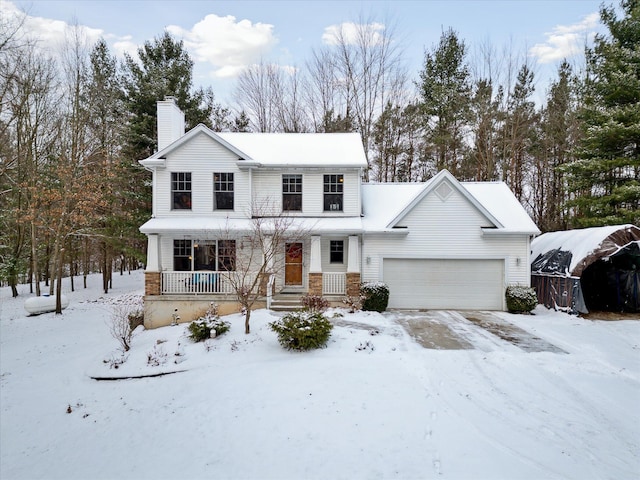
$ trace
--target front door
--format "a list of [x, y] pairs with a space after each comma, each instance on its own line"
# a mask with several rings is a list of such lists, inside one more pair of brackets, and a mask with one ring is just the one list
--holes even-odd
[[285, 286], [302, 286], [303, 247], [302, 243], [287, 243], [285, 246]]

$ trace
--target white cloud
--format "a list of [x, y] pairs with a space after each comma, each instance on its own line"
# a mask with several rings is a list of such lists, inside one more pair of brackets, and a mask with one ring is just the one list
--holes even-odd
[[178, 26], [171, 25], [166, 28], [171, 34], [184, 40], [185, 46], [196, 61], [209, 63], [215, 68], [211, 75], [218, 78], [228, 78], [236, 76], [249, 65], [256, 62], [260, 57], [267, 54], [278, 41], [273, 33], [273, 25], [261, 23], [253, 23], [248, 20], [236, 21], [236, 17], [230, 16], [220, 17], [210, 13], [188, 30]]
[[350, 22], [346, 22], [338, 25], [333, 25], [326, 27], [322, 36], [323, 43], [330, 45], [337, 45], [343, 41], [352, 45], [358, 43], [358, 39], [364, 36], [370, 42], [374, 44], [382, 43], [385, 26], [379, 23], [363, 24], [357, 24]]
[[24, 35], [37, 41], [38, 46], [54, 55], [58, 55], [68, 38], [72, 38], [73, 29], [77, 28], [80, 35], [91, 45], [95, 44], [101, 37], [111, 40], [115, 47], [117, 53], [121, 54], [125, 51], [134, 53], [137, 47], [130, 41], [130, 37], [117, 37], [107, 34], [104, 30], [81, 25], [75, 25], [62, 21], [35, 16], [31, 16], [21, 10], [11, 2], [0, 0], [0, 16], [9, 21], [19, 21], [24, 18], [21, 30]]
[[592, 13], [584, 18], [581, 22], [567, 26], [561, 25], [554, 27], [553, 31], [545, 33], [547, 38], [546, 42], [537, 44], [530, 48], [529, 53], [531, 56], [536, 57], [541, 64], [550, 63], [571, 57], [583, 51], [586, 41], [592, 37], [599, 21], [599, 13]]

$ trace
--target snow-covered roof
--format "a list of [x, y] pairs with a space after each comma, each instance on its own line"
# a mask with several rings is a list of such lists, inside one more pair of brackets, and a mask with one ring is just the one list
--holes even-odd
[[177, 140], [148, 158], [139, 162], [146, 167], [163, 167], [166, 156], [198, 135], [205, 134], [238, 156], [238, 166], [278, 167], [361, 168], [368, 166], [360, 135], [356, 133], [259, 133], [215, 132], [203, 124], [199, 124]]
[[[204, 233], [214, 235], [226, 232], [251, 232], [255, 227], [254, 220], [247, 218], [234, 218], [187, 216], [174, 217], [152, 218], [140, 227], [140, 231], [145, 234], [161, 234], [170, 233], [182, 235], [191, 235], [200, 236]], [[290, 222], [289, 228], [308, 230], [312, 235], [318, 233], [355, 234], [362, 233], [363, 229], [361, 217], [325, 217], [321, 218], [297, 217], [288, 217], [284, 222]], [[265, 219], [262, 223], [266, 229], [270, 228], [270, 219]], [[283, 221], [280, 216], [279, 221]]]
[[587, 265], [593, 262], [588, 259], [614, 255], [632, 242], [640, 242], [640, 228], [630, 224], [598, 227], [545, 233], [532, 241], [531, 248], [532, 272], [550, 273], [579, 276]]
[[362, 200], [364, 215], [363, 224], [366, 231], [389, 231], [397, 219], [407, 213], [424, 195], [428, 193], [438, 180], [447, 178], [454, 187], [460, 187], [463, 194], [491, 221], [496, 224], [495, 233], [514, 233], [535, 235], [541, 233], [508, 187], [502, 182], [459, 182], [449, 173], [444, 170], [425, 183], [373, 183], [363, 184], [362, 193]]
[[504, 182], [461, 182], [461, 185], [503, 225], [502, 232], [525, 233], [536, 235], [540, 233], [540, 231], [512, 192]]
[[324, 167], [340, 167], [363, 168], [367, 166], [367, 162], [360, 135], [356, 133], [225, 133], [216, 133], [216, 135], [246, 154], [249, 158], [263, 166], [270, 167], [294, 167], [298, 166], [307, 167], [319, 166]]
[[365, 231], [384, 231], [389, 230], [388, 226], [392, 219], [399, 215], [406, 207], [425, 187], [426, 183], [364, 183], [362, 187], [363, 223]]

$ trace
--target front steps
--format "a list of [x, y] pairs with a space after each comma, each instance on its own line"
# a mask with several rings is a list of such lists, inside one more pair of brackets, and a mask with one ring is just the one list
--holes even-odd
[[280, 293], [272, 297], [271, 304], [271, 310], [278, 312], [290, 312], [299, 310], [303, 308], [301, 302], [301, 294], [286, 294]]
[[[301, 301], [301, 299], [304, 294], [294, 293], [280, 293], [273, 296], [271, 302], [271, 310], [278, 312], [288, 312], [300, 310], [303, 308]], [[346, 307], [342, 301], [344, 297], [335, 295], [336, 296], [325, 296], [325, 297], [333, 307]]]

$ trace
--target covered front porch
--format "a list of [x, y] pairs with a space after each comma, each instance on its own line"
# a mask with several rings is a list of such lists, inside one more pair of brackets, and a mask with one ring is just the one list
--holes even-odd
[[[235, 243], [225, 240], [188, 238], [184, 236], [180, 239], [163, 237], [157, 234], [148, 234], [148, 262], [145, 278], [145, 292], [147, 296], [169, 295], [196, 296], [200, 295], [228, 297], [234, 294], [232, 276], [246, 273], [235, 271], [236, 255], [242, 255], [240, 248], [236, 251]], [[284, 244], [282, 255], [272, 260], [266, 269], [269, 273], [262, 281], [260, 293], [266, 297], [280, 292], [328, 296], [355, 296], [359, 294], [360, 280], [360, 237], [356, 235], [342, 236], [334, 235], [330, 236], [312, 235], [308, 239]], [[170, 248], [173, 255], [167, 255]]]

